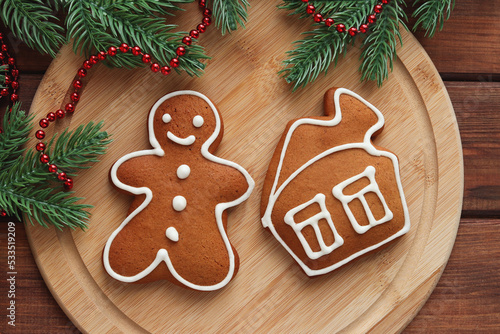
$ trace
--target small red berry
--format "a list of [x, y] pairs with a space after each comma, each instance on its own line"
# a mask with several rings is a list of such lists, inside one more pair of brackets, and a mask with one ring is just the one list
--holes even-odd
[[73, 183], [73, 179], [69, 178], [67, 178], [67, 179], [64, 183], [64, 187], [66, 190], [70, 190], [72, 189], [74, 184]]
[[171, 68], [167, 66], [163, 66], [161, 69], [161, 73], [164, 75], [166, 75], [170, 74], [171, 70]]
[[37, 142], [36, 149], [38, 151], [44, 151], [46, 147], [46, 145], [44, 143], [40, 142], [38, 144]]
[[179, 59], [175, 58], [173, 58], [170, 62], [170, 66], [174, 68], [177, 68], [180, 64], [180, 63]]
[[132, 54], [135, 56], [137, 56], [141, 54], [141, 48], [137, 46], [134, 46], [132, 49]]
[[48, 167], [48, 171], [51, 173], [56, 173], [58, 169], [56, 165], [54, 164], [50, 164]]
[[49, 112], [47, 115], [47, 119], [51, 122], [55, 121], [56, 119], [56, 114], [53, 112]]
[[48, 120], [44, 118], [45, 119], [41, 119], [39, 122], [40, 127], [45, 128], [47, 128], [49, 126], [49, 122]]
[[56, 112], [56, 117], [60, 119], [64, 118], [65, 114], [65, 113], [62, 109], [58, 109]]
[[128, 52], [130, 48], [129, 48], [128, 44], [124, 43], [122, 43], [119, 48], [119, 50], [123, 53], [124, 53]]
[[70, 113], [74, 112], [75, 108], [75, 105], [71, 103], [67, 103], [69, 104], [66, 104], [65, 108], [66, 112], [70, 112]]
[[155, 73], [159, 71], [160, 69], [160, 67], [158, 63], [152, 63], [151, 66], [151, 70]]
[[49, 163], [50, 159], [48, 155], [46, 154], [42, 154], [40, 157], [40, 162], [44, 163], [45, 164]]
[[35, 134], [35, 136], [36, 138], [42, 140], [40, 139], [44, 139], [45, 135], [45, 132], [42, 130], [38, 130]]
[[176, 51], [176, 54], [179, 56], [184, 56], [186, 52], [186, 49], [184, 47], [180, 46], [179, 46]]
[[144, 54], [142, 57], [142, 62], [145, 63], [149, 63], [151, 60], [151, 56], [148, 54]]
[[197, 30], [191, 30], [190, 32], [190, 36], [193, 38], [197, 39], [199, 36], [200, 32]]
[[113, 56], [115, 56], [117, 53], [117, 48], [113, 46], [112, 46], [108, 48], [108, 55]]

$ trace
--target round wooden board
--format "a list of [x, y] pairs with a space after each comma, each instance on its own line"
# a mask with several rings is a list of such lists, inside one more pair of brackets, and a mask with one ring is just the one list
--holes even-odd
[[[455, 239], [461, 210], [463, 189], [463, 164], [459, 132], [451, 103], [439, 75], [426, 53], [411, 34], [403, 33], [404, 44], [388, 81], [379, 89], [372, 83], [361, 83], [358, 71], [360, 50], [353, 47], [337, 68], [304, 89], [292, 93], [289, 86], [276, 75], [285, 52], [310, 23], [292, 20], [267, 1], [253, 1], [247, 28], [222, 38], [217, 30], [212, 28], [200, 39], [212, 58], [202, 79], [172, 75], [167, 78], [144, 69], [130, 71], [105, 68], [101, 65], [89, 72], [88, 83], [75, 114], [54, 127], [59, 133], [67, 126], [74, 128], [91, 120], [105, 120], [105, 130], [114, 135], [109, 151], [92, 169], [82, 172], [76, 180], [75, 192], [95, 206], [88, 231], [64, 231], [28, 226], [28, 233], [33, 253], [46, 282], [59, 304], [80, 330], [92, 333], [117, 332], [131, 333], [154, 332], [318, 332], [398, 332], [407, 325], [425, 302], [436, 284], [446, 264]], [[256, 180], [256, 187], [250, 199], [230, 213], [228, 234], [241, 259], [240, 270], [236, 278], [220, 291], [207, 293], [185, 290], [165, 281], [142, 285], [123, 284], [110, 278], [103, 269], [101, 255], [106, 239], [125, 217], [132, 198], [117, 192], [108, 181], [108, 173], [113, 162], [127, 153], [148, 148], [146, 118], [153, 103], [165, 94], [180, 89], [192, 89], [204, 93], [218, 105], [225, 123], [225, 135], [216, 154], [243, 165]], [[322, 114], [322, 96], [327, 89], [334, 86], [354, 90], [381, 110], [387, 120], [384, 131], [375, 142], [396, 153], [400, 159], [402, 180], [409, 208], [412, 225], [410, 232], [388, 248], [354, 262], [320, 278], [308, 279], [280, 245], [260, 224], [259, 209], [261, 189], [268, 163], [287, 122], [293, 118]], [[82, 58], [74, 55], [69, 47], [64, 47], [47, 72], [36, 94], [31, 111], [38, 119], [61, 105]], [[196, 20], [183, 14], [186, 26], [192, 26]]]

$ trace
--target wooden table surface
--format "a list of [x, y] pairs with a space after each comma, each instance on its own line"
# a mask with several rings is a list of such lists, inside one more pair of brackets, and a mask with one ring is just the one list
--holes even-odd
[[[436, 288], [423, 308], [406, 329], [404, 333], [452, 333], [461, 332], [500, 333], [500, 0], [456, 0], [456, 6], [451, 18], [433, 39], [426, 39], [421, 32], [415, 34], [434, 62], [446, 85], [457, 116], [463, 146], [465, 170], [465, 189], [462, 215], [456, 242], [447, 266]], [[7, 326], [6, 311], [8, 301], [7, 266], [7, 219], [0, 220], [0, 265], [3, 274], [0, 282], [0, 333], [80, 333], [60, 308], [45, 285], [33, 258], [22, 223], [16, 223], [16, 327]], [[16, 55], [21, 74], [20, 83], [22, 87], [20, 93], [23, 108], [28, 110], [38, 85], [51, 60], [38, 54], [19, 42], [10, 33], [9, 42]]]

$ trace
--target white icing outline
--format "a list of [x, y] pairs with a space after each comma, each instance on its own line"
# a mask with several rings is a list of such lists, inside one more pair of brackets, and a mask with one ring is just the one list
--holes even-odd
[[[359, 234], [363, 234], [373, 227], [390, 221], [393, 217], [393, 213], [389, 208], [380, 190], [375, 178], [376, 169], [372, 166], [368, 166], [363, 172], [344, 181], [333, 187], [332, 194], [341, 202], [346, 213], [355, 231]], [[376, 194], [383, 206], [385, 215], [381, 218], [377, 220], [374, 216], [364, 195], [370, 192]], [[360, 225], [349, 206], [349, 203], [355, 199], [358, 199], [361, 203], [368, 219], [369, 225]], [[344, 195], [343, 190], [348, 186], [363, 178], [368, 178], [371, 183], [353, 195]]]
[[[219, 135], [221, 128], [221, 121], [216, 108], [212, 102], [204, 95], [194, 91], [185, 90], [171, 93], [166, 95], [158, 100], [151, 109], [148, 120], [149, 140], [153, 149], [139, 151], [130, 153], [122, 157], [113, 165], [110, 173], [112, 182], [119, 188], [137, 196], [140, 195], [146, 195], [145, 201], [129, 215], [112, 234], [107, 241], [103, 253], [103, 261], [105, 269], [111, 277], [123, 282], [135, 282], [145, 277], [155, 269], [161, 262], [165, 262], [172, 275], [182, 284], [192, 289], [203, 291], [211, 291], [219, 289], [223, 287], [231, 280], [234, 275], [235, 267], [235, 256], [223, 225], [222, 214], [227, 209], [239, 205], [249, 197], [255, 185], [254, 181], [248, 172], [241, 166], [233, 162], [215, 156], [208, 151], [209, 148]], [[249, 186], [246, 192], [238, 198], [230, 202], [218, 203], [215, 208], [215, 216], [218, 228], [227, 250], [229, 258], [229, 268], [226, 277], [221, 281], [213, 285], [199, 285], [189, 282], [177, 273], [169, 257], [167, 250], [163, 248], [159, 250], [153, 262], [145, 269], [139, 273], [133, 276], [124, 276], [117, 273], [111, 268], [109, 261], [109, 253], [111, 245], [117, 234], [140, 212], [149, 205], [153, 197], [152, 191], [147, 187], [142, 187], [138, 188], [127, 185], [118, 180], [117, 175], [117, 171], [121, 164], [132, 158], [149, 155], [164, 156], [165, 154], [154, 134], [154, 116], [158, 107], [166, 100], [179, 95], [192, 95], [203, 99], [211, 108], [214, 114], [216, 122], [216, 126], [213, 133], [202, 146], [201, 151], [202, 155], [207, 159], [214, 162], [234, 168], [243, 174]]]
[[[377, 150], [371, 142], [372, 135], [383, 127], [384, 123], [384, 118], [381, 112], [374, 106], [357, 94], [344, 88], [338, 88], [334, 94], [335, 116], [330, 120], [323, 120], [308, 118], [302, 118], [295, 121], [290, 127], [285, 138], [273, 186], [271, 190], [267, 207], [262, 220], [263, 227], [268, 227], [274, 236], [298, 263], [308, 276], [314, 276], [326, 274], [358, 257], [375, 249], [383, 245], [408, 232], [410, 227], [409, 214], [402, 187], [399, 171], [399, 165], [397, 157], [390, 152]], [[271, 219], [271, 214], [277, 199], [286, 186], [301, 172], [309, 166], [325, 156], [336, 152], [354, 148], [363, 149], [372, 156], [382, 156], [390, 158], [393, 163], [396, 180], [403, 208], [405, 221], [403, 228], [395, 234], [377, 244], [373, 245], [358, 252], [328, 267], [320, 269], [311, 269], [295, 254], [281, 238], [277, 232]], [[342, 119], [342, 115], [339, 98], [341, 94], [345, 94], [354, 97], [371, 109], [379, 120], [366, 133], [362, 143], [350, 143], [334, 147], [321, 153], [307, 162], [293, 173], [282, 183], [280, 187], [276, 190], [278, 183], [280, 174], [287, 148], [293, 133], [298, 126], [305, 124], [333, 127], [339, 124]]]
[[168, 131], [167, 134], [168, 139], [177, 144], [185, 146], [189, 146], [192, 145], [195, 141], [196, 137], [193, 135], [189, 135], [188, 137], [182, 138], [179, 137], [173, 134], [172, 132]]

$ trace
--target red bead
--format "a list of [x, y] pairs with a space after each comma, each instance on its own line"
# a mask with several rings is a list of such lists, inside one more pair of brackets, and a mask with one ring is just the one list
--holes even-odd
[[81, 66], [85, 69], [90, 69], [92, 67], [92, 63], [91, 65], [90, 61], [87, 60], [83, 62], [83, 66]]
[[75, 105], [71, 103], [67, 103], [65, 107], [65, 111], [68, 112], [72, 113], [72, 111], [73, 113], [75, 109]]
[[56, 114], [53, 112], [49, 112], [47, 115], [47, 119], [51, 122], [55, 121], [56, 119]]
[[199, 0], [199, 6], [203, 8], [204, 7], [206, 7], [206, 0]]
[[86, 69], [82, 68], [80, 68], [77, 73], [79, 77], [83, 78], [84, 77], [88, 74], [87, 73]]
[[376, 22], [376, 15], [372, 14], [368, 16], [368, 19], [367, 19], [370, 24], [372, 24]]
[[0, 94], [1, 96], [5, 96], [9, 95], [9, 90], [6, 88], [5, 88], [1, 90]]
[[190, 36], [193, 38], [197, 39], [199, 36], [200, 32], [197, 30], [191, 30], [190, 32]]
[[307, 13], [309, 14], [313, 14], [315, 11], [315, 7], [312, 5], [307, 5], [306, 10]]
[[379, 13], [381, 13], [383, 8], [382, 5], [378, 4], [374, 7], [374, 12], [378, 14]]
[[339, 33], [344, 33], [346, 30], [346, 28], [344, 24], [337, 24], [336, 29]]
[[18, 95], [13, 93], [12, 95], [11, 93], [11, 101], [14, 102], [18, 101], [19, 97]]
[[137, 46], [134, 46], [132, 49], [132, 54], [135, 56], [137, 56], [141, 54], [141, 48]]
[[362, 33], [366, 33], [368, 30], [368, 25], [366, 24], [362, 24], [359, 29], [360, 32]]
[[108, 55], [112, 56], [116, 56], [117, 52], [117, 48], [113, 46], [112, 46], [108, 48]]
[[45, 128], [47, 128], [49, 126], [49, 122], [48, 120], [44, 118], [45, 119], [41, 119], [39, 122], [40, 127]]
[[182, 43], [188, 46], [190, 46], [192, 44], [192, 40], [191, 37], [187, 36], [182, 39]]
[[4, 80], [5, 84], [9, 85], [12, 81], [11, 77], [9, 75], [5, 75], [5, 76]]
[[77, 92], [73, 92], [70, 97], [73, 102], [75, 103], [79, 101], [80, 97], [80, 96]]
[[1, 50], [5, 52], [9, 50], [8, 49], [7, 45], [3, 44], [5, 45], [2, 45], [1, 49], [3, 49]]
[[328, 27], [332, 26], [334, 23], [334, 19], [330, 18], [329, 18], [325, 20], [325, 25]]
[[389, 0], [382, 0], [382, 2], [381, 0], [382, 4], [387, 4], [391, 1]]
[[130, 48], [129, 48], [128, 44], [124, 43], [122, 43], [119, 48], [119, 50], [123, 53], [124, 53], [128, 52]]
[[46, 154], [42, 154], [40, 157], [40, 161], [45, 164], [48, 163], [49, 163], [50, 159], [48, 155]]
[[17, 81], [13, 81], [11, 84], [11, 87], [15, 90], [17, 90], [19, 87], [19, 83]]
[[72, 179], [71, 178], [67, 178], [67, 179], [64, 183], [64, 187], [66, 190], [70, 190], [72, 189], [74, 184]]
[[318, 23], [323, 21], [323, 18], [321, 14], [320, 13], [316, 13], [313, 18], [315, 22], [317, 22]]
[[306, 3], [310, 0], [302, 0], [302, 2]]
[[171, 70], [171, 68], [167, 66], [163, 66], [161, 69], [161, 73], [164, 75], [166, 75], [170, 74]]
[[6, 211], [2, 209], [1, 211], [0, 209], [0, 216], [2, 217], [6, 217], [7, 215]]
[[203, 24], [200, 24], [197, 26], [197, 30], [201, 33], [207, 32], [206, 31], [207, 27]]
[[151, 66], [151, 70], [156, 73], [157, 72], [160, 70], [160, 67], [158, 63], [152, 63]]
[[101, 61], [106, 59], [107, 55], [108, 54], [104, 51], [100, 51], [97, 56], [100, 61], [101, 59]]
[[170, 62], [170, 66], [174, 68], [177, 68], [180, 64], [180, 63], [179, 59], [175, 58], [173, 58]]
[[3, 59], [5, 58], [5, 54], [2, 52], [0, 52], [0, 59], [4, 60]]
[[350, 27], [352, 28], [349, 28], [348, 32], [350, 36], [355, 36], [358, 32], [358, 30], [354, 27]]
[[208, 27], [212, 22], [212, 21], [210, 17], [204, 17], [202, 21], [203, 24]]
[[11, 57], [11, 58], [8, 59], [8, 64], [12, 66], [15, 65], [15, 59]]
[[145, 63], [149, 63], [151, 60], [151, 56], [148, 54], [144, 54], [142, 57], [142, 62]]
[[76, 89], [81, 89], [83, 86], [83, 84], [81, 80], [75, 80], [73, 83], [73, 87]]
[[15, 77], [13, 78], [17, 78], [19, 75], [19, 71], [17, 69], [13, 69], [11, 72], [11, 74]]
[[210, 9], [206, 8], [205, 10], [204, 8], [203, 15], [203, 16], [208, 17], [210, 17], [212, 15], [212, 11]]
[[36, 138], [42, 140], [40, 139], [44, 139], [45, 135], [45, 132], [42, 130], [38, 130], [35, 134], [35, 136]]
[[44, 151], [46, 147], [46, 145], [44, 143], [40, 142], [38, 144], [37, 142], [36, 149], [38, 151]]
[[186, 52], [186, 49], [184, 47], [180, 46], [179, 46], [176, 51], [176, 54], [179, 56], [184, 56]]
[[67, 180], [67, 176], [65, 172], [59, 172], [57, 176], [59, 180], [63, 181]]
[[56, 173], [58, 169], [56, 165], [54, 164], [50, 164], [48, 168], [48, 171], [51, 173]]
[[64, 118], [65, 114], [65, 113], [62, 109], [58, 109], [55, 113], [57, 118], [61, 119]]
[[92, 65], [93, 65], [97, 64], [99, 59], [98, 58], [97, 56], [93, 55], [92, 55], [89, 60]]

